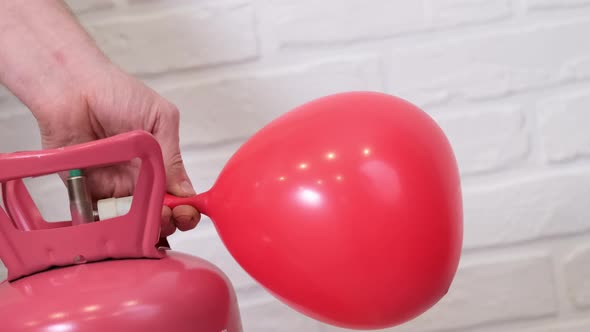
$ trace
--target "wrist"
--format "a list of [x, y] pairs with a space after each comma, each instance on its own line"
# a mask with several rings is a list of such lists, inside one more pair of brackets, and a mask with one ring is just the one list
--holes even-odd
[[83, 88], [96, 72], [109, 65], [109, 61], [96, 46], [91, 38], [76, 21], [62, 1], [0, 1], [0, 40], [3, 50], [0, 54], [0, 80], [12, 92], [38, 117], [44, 112], [64, 107], [63, 103], [75, 96], [80, 95]]
[[93, 80], [99, 79], [114, 66], [97, 49], [90, 47], [86, 48], [79, 44], [70, 47], [56, 48], [52, 50], [47, 59], [47, 68], [38, 79], [38, 84], [32, 84], [38, 88], [36, 90], [28, 89], [23, 92], [21, 100], [27, 105], [36, 118], [49, 112], [53, 112], [60, 109], [69, 108], [67, 104], [78, 98], [81, 102], [86, 98]]

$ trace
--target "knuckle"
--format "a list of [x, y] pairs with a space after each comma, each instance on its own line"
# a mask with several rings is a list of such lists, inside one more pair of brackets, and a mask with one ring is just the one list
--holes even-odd
[[184, 162], [182, 157], [180, 153], [174, 153], [168, 159], [168, 163], [167, 163], [169, 168], [174, 169], [183, 168], [184, 166]]
[[154, 106], [153, 119], [151, 127], [153, 133], [157, 134], [176, 135], [175, 133], [180, 123], [180, 113], [178, 108], [174, 105], [170, 103], [165, 100], [162, 100]]
[[179, 109], [175, 105], [168, 103], [163, 109], [163, 114], [168, 120], [173, 122], [175, 123], [179, 122], [180, 117], [180, 113]]

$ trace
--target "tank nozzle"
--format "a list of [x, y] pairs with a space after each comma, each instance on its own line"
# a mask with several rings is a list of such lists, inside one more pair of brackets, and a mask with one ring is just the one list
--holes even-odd
[[93, 209], [92, 199], [86, 183], [86, 179], [81, 169], [76, 169], [74, 170], [70, 170], [67, 180], [67, 187], [70, 205], [70, 210], [72, 221], [72, 225], [76, 225], [94, 222], [96, 219], [96, 214]]

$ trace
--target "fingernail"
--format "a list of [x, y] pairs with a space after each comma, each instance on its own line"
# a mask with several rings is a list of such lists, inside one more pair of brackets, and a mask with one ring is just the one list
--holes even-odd
[[185, 181], [181, 183], [181, 189], [187, 194], [191, 195], [195, 195], [196, 193], [193, 188], [191, 184], [187, 181]]

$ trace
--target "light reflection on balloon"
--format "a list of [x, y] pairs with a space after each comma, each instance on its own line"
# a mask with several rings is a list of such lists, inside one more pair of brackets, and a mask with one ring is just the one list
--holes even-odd
[[299, 192], [299, 196], [302, 202], [306, 205], [313, 206], [317, 206], [321, 204], [322, 199], [321, 195], [317, 192], [311, 189], [306, 188], [302, 188]]

